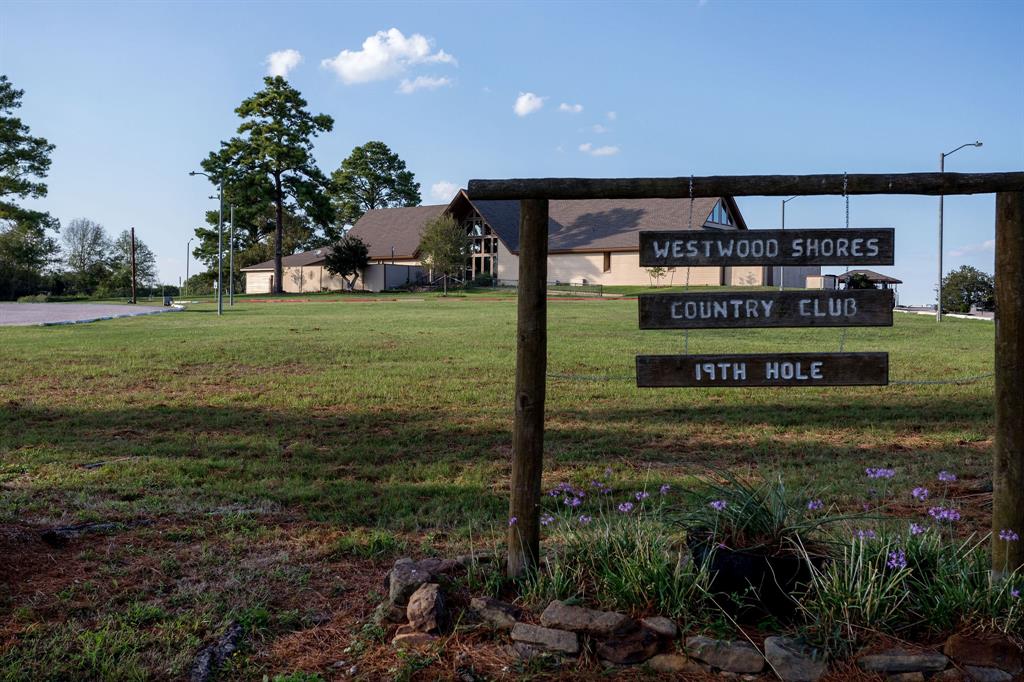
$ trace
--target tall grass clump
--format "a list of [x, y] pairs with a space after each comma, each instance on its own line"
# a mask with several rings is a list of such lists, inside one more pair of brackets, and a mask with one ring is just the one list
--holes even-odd
[[849, 541], [830, 561], [812, 571], [812, 579], [799, 604], [809, 635], [835, 656], [847, 655], [879, 633], [907, 639], [938, 637], [965, 630], [981, 630], [1019, 637], [1024, 630], [1024, 604], [1019, 596], [1024, 577], [1019, 570], [1003, 580], [992, 581], [988, 537], [959, 540], [947, 538], [937, 529], [923, 530], [915, 524], [908, 535], [858, 536]]
[[668, 486], [662, 486], [653, 496], [644, 490], [628, 494], [625, 501], [614, 497], [607, 483], [595, 481], [590, 492], [563, 483], [549, 493], [553, 509], [541, 517], [548, 534], [547, 545], [550, 549], [541, 567], [523, 581], [522, 594], [528, 603], [542, 604], [553, 599], [569, 600], [629, 612], [657, 612], [685, 623], [696, 623], [713, 606], [708, 597], [709, 574], [706, 565], [693, 562], [682, 536], [674, 533], [664, 519]]

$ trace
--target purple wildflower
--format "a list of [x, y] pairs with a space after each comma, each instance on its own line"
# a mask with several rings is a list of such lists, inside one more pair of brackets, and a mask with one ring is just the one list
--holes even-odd
[[888, 468], [876, 468], [870, 467], [865, 469], [865, 472], [868, 478], [877, 479], [892, 479], [895, 475], [895, 470]]
[[907, 567], [907, 562], [905, 553], [903, 549], [899, 549], [888, 554], [887, 566], [892, 569], [897, 570], [903, 569]]
[[637, 501], [642, 501], [649, 497], [649, 493], [645, 491], [639, 491], [635, 493], [635, 497]]
[[1009, 542], [1014, 542], [1020, 540], [1018, 533], [1010, 529], [1002, 529], [999, 533], [999, 539]]
[[509, 519], [508, 523], [509, 527], [511, 527], [516, 525], [518, 521], [517, 517], [514, 516]]
[[938, 476], [938, 480], [942, 482], [948, 483], [957, 481], [957, 476], [950, 472], [944, 470], [939, 472]]
[[867, 539], [874, 539], [877, 537], [877, 533], [872, 529], [858, 529], [855, 534], [858, 539], [866, 540]]
[[580, 515], [578, 518], [579, 523], [583, 525], [589, 524], [591, 522], [592, 518], [591, 516], [587, 515]]
[[540, 521], [541, 525], [546, 526], [554, 522], [556, 517], [548, 514], [545, 514], [540, 517]]
[[922, 487], [915, 487], [911, 492], [912, 497], [913, 497], [919, 501], [924, 501], [928, 499], [929, 495], [929, 489]]
[[618, 505], [618, 510], [622, 513], [628, 513], [632, 511], [634, 507], [633, 503], [629, 502], [625, 502]]
[[582, 504], [582, 499], [579, 497], [573, 497], [571, 498], [567, 497], [563, 499], [563, 503], [573, 508], [576, 508]]
[[910, 523], [910, 531], [911, 535], [915, 536], [924, 533], [927, 529], [923, 526], [916, 523]]
[[659, 490], [659, 494], [664, 496], [665, 495], [670, 491], [671, 487], [669, 484], [664, 484], [660, 486]]
[[711, 508], [717, 511], [721, 511], [725, 509], [728, 503], [724, 500], [715, 500], [709, 503], [709, 505]]
[[938, 521], [942, 521], [955, 522], [961, 519], [960, 513], [955, 509], [943, 507], [932, 507], [927, 513]]
[[808, 511], [815, 511], [823, 509], [824, 505], [821, 499], [816, 500], [812, 500], [808, 501], [807, 506]]
[[1020, 597], [1020, 592], [1019, 588], [1011, 588], [1011, 589], [1010, 593], [1013, 598], [1019, 599]]

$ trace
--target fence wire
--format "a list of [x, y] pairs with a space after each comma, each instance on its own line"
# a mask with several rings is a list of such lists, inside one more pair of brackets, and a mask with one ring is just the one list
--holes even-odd
[[[923, 380], [892, 380], [888, 382], [887, 386], [902, 385], [970, 385], [995, 377], [994, 372], [979, 375], [949, 379]], [[620, 381], [635, 381], [636, 375], [595, 375], [575, 374], [548, 372], [546, 376], [550, 379], [584, 382], [588, 381], [597, 382]], [[712, 385], [707, 388], [714, 388]]]

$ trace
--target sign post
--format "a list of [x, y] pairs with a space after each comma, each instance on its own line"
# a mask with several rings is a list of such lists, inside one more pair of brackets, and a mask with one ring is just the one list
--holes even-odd
[[[997, 194], [996, 245], [996, 285], [997, 311], [995, 357], [996, 393], [996, 426], [993, 480], [993, 530], [1010, 529], [1020, 535], [1024, 521], [1024, 299], [1024, 172], [970, 173], [838, 174], [585, 179], [571, 178], [472, 180], [467, 184], [470, 199], [521, 201], [520, 293], [517, 352], [516, 410], [511, 511], [525, 509], [531, 519], [530, 528], [509, 533], [509, 575], [518, 574], [536, 562], [538, 529], [533, 521], [539, 509], [530, 499], [539, 500], [543, 428], [544, 369], [546, 365], [545, 299], [547, 241], [537, 241], [537, 229], [546, 235], [548, 200], [664, 198], [700, 198], [724, 196], [857, 195], [942, 195]], [[1024, 542], [1005, 542], [993, 534], [992, 571], [997, 577], [1024, 565]], [[539, 353], [540, 364], [528, 360], [529, 352]], [[851, 259], [837, 264], [854, 264]]]

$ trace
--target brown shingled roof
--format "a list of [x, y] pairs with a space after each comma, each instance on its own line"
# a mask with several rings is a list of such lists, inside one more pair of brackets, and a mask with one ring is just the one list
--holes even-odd
[[[330, 246], [318, 249], [289, 255], [282, 258], [282, 267], [297, 267], [313, 265], [322, 262], [331, 251]], [[242, 272], [251, 271], [255, 271], [274, 270], [274, 260], [272, 259], [267, 261], [249, 266], [241, 269]]]
[[438, 216], [447, 208], [448, 204], [401, 208], [394, 208], [371, 210], [364, 214], [351, 229], [350, 234], [358, 237], [367, 245], [370, 259], [384, 259], [392, 257], [392, 246], [394, 250], [394, 258], [407, 259], [416, 257], [422, 231], [427, 222]]
[[[639, 230], [656, 230], [685, 229], [689, 221], [690, 199], [600, 199], [596, 200], [553, 200], [549, 202], [549, 252], [636, 251], [639, 247]], [[481, 200], [472, 202], [510, 250], [516, 254], [519, 249], [519, 202], [512, 200]], [[693, 225], [696, 230], [703, 227], [719, 198], [695, 198], [693, 208]], [[726, 199], [740, 229], [746, 228], [735, 204]]]

